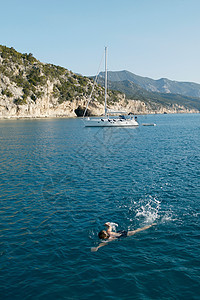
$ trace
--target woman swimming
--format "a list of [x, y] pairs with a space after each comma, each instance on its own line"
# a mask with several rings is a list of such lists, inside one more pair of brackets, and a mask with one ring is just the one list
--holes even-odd
[[108, 243], [107, 242], [113, 241], [119, 238], [124, 237], [131, 236], [141, 231], [143, 231], [157, 224], [155, 223], [154, 223], [150, 225], [145, 226], [132, 231], [127, 231], [121, 230], [117, 232], [112, 231], [112, 227], [110, 222], [108, 222], [104, 224], [107, 228], [107, 230], [101, 230], [98, 235], [99, 238], [105, 241], [101, 243], [100, 242], [99, 246], [91, 248], [92, 253], [93, 252], [98, 251], [99, 248], [104, 246]]

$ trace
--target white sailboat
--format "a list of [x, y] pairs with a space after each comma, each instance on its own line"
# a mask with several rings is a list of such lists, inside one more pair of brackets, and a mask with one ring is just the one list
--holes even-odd
[[[105, 113], [103, 117], [101, 118], [91, 118], [89, 117], [84, 119], [85, 128], [86, 127], [135, 127], [139, 125], [137, 121], [137, 117], [134, 118], [131, 114], [131, 116], [126, 116], [125, 117], [124, 112], [112, 112], [107, 109], [107, 47], [105, 47], [105, 104], [104, 102], [105, 109]], [[110, 117], [111, 113], [112, 114], [115, 113], [121, 114], [117, 117]], [[84, 115], [84, 117], [88, 106], [88, 105], [87, 106]]]

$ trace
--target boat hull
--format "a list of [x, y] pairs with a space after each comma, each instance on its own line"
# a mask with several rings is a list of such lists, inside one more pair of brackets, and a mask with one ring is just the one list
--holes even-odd
[[89, 120], [85, 120], [85, 127], [135, 127], [139, 126], [138, 122], [132, 119], [133, 120], [129, 119], [124, 120], [122, 119], [87, 119]]

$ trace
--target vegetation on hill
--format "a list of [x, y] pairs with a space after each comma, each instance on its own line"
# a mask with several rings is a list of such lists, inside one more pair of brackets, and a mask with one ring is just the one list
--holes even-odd
[[[42, 63], [31, 54], [17, 52], [13, 47], [0, 46], [0, 105], [5, 108], [6, 113], [12, 111], [12, 106], [23, 109], [24, 105], [29, 104], [37, 106], [39, 102], [39, 110], [51, 109], [57, 107], [61, 104], [67, 102], [65, 106], [69, 104], [70, 109], [74, 111], [78, 108], [78, 114], [82, 114], [86, 101], [89, 97], [94, 86], [92, 97], [96, 102], [91, 103], [97, 114], [100, 106], [104, 101], [103, 72], [101, 75], [99, 84], [94, 83], [93, 79], [76, 74], [62, 67], [51, 64]], [[113, 106], [122, 101], [124, 106], [128, 105], [128, 101], [124, 101], [124, 97], [121, 93], [126, 94], [128, 99], [137, 100], [143, 103], [137, 104], [135, 103], [137, 107], [148, 107], [148, 111], [156, 111], [162, 108], [166, 108], [173, 112], [174, 105], [184, 106], [190, 109], [196, 109], [200, 110], [200, 100], [197, 98], [193, 98], [179, 95], [156, 93], [148, 91], [132, 81], [128, 80], [120, 81], [121, 75], [117, 74], [116, 81], [109, 80], [109, 84], [107, 104]], [[76, 108], [73, 105], [73, 101], [79, 101]], [[148, 82], [143, 77], [143, 83]], [[130, 77], [130, 71], [126, 76]]]
[[[62, 103], [65, 101], [72, 101], [78, 97], [88, 97], [91, 93], [94, 82], [88, 78], [74, 73], [62, 67], [51, 64], [44, 64], [39, 61], [30, 53], [21, 54], [13, 48], [9, 48], [5, 46], [0, 46], [0, 72], [1, 76], [0, 81], [0, 95], [12, 98], [14, 103], [18, 105], [22, 105], [27, 103], [27, 100], [32, 101], [37, 101], [37, 99], [43, 97], [49, 83], [53, 84], [52, 98], [57, 99], [58, 103]], [[96, 98], [99, 102], [103, 102], [104, 96], [104, 88], [96, 84], [94, 91], [93, 98]], [[110, 96], [109, 101], [113, 102], [117, 101], [118, 97], [116, 98], [117, 92], [110, 91], [109, 96]], [[12, 91], [12, 86], [19, 88], [21, 93], [16, 98]], [[6, 77], [10, 82], [6, 81], [2, 76]]]
[[[200, 97], [200, 84], [195, 83], [191, 82], [185, 82], [173, 81], [166, 78], [163, 78], [156, 80], [146, 77], [139, 76], [132, 73], [124, 70], [125, 71], [109, 71], [108, 73], [108, 77], [109, 81], [114, 82], [118, 82], [129, 81], [136, 84], [147, 91], [161, 93], [166, 93], [177, 94], [185, 96], [197, 98]], [[105, 78], [105, 73], [101, 71], [100, 75]]]
[[162, 105], [166, 105], [171, 106], [175, 104], [182, 105], [186, 107], [191, 109], [194, 108], [200, 111], [200, 99], [196, 97], [192, 97], [184, 96], [179, 94], [165, 93], [159, 93], [146, 91], [146, 90], [131, 82], [127, 81], [124, 81], [119, 83], [113, 82], [111, 84], [112, 88], [120, 91], [125, 93], [129, 99], [138, 99], [145, 102], [151, 102], [149, 101]]
[[[194, 97], [190, 97], [178, 94], [166, 93], [161, 93], [148, 91], [137, 84], [129, 80], [119, 81], [111, 81], [111, 79], [108, 83], [109, 88], [115, 90], [119, 91], [125, 94], [128, 99], [138, 100], [142, 101], [147, 104], [151, 104], [156, 110], [156, 107], [165, 106], [171, 107], [175, 104], [181, 105], [186, 107], [186, 108], [199, 110], [200, 112], [200, 98]], [[100, 77], [99, 83], [103, 85], [104, 83], [104, 78]]]

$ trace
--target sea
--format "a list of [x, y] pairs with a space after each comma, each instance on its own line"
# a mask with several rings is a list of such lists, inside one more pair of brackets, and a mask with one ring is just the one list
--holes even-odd
[[[70, 300], [94, 299], [99, 300], [142, 299], [178, 299], [185, 300], [200, 299], [200, 114], [157, 114], [138, 116], [140, 126], [136, 128], [93, 128], [85, 127], [81, 118], [61, 119], [1, 120], [0, 127], [0, 300], [24, 300], [28, 299], [41, 300], [65, 299]], [[133, 236], [120, 238], [104, 245], [95, 252], [90, 250], [99, 245], [98, 232], [105, 228], [105, 222], [113, 222], [118, 224], [117, 230], [132, 230], [156, 223], [154, 226]], [[142, 126], [143, 123], [155, 123], [157, 126]]]

